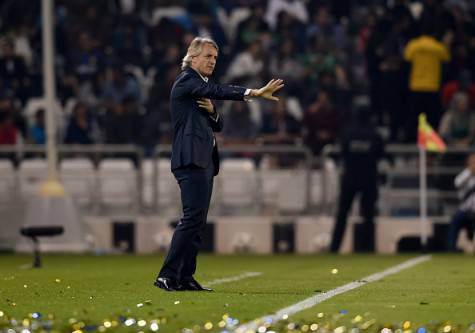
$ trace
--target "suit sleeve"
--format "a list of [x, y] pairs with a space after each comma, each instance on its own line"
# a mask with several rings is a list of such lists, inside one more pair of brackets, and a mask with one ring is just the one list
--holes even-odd
[[215, 109], [215, 113], [211, 115], [209, 115], [209, 123], [214, 133], [215, 132], [221, 132], [221, 131], [223, 127], [223, 121], [221, 116]]
[[226, 85], [222, 85], [216, 84], [209, 82], [205, 82], [199, 78], [193, 76], [189, 76], [187, 80], [183, 83], [185, 91], [195, 98], [206, 98], [218, 100], [230, 100], [243, 101], [246, 88], [238, 86]]

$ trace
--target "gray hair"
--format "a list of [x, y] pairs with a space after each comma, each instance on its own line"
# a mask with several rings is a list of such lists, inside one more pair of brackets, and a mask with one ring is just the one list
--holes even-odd
[[192, 58], [197, 56], [202, 53], [203, 45], [206, 44], [210, 44], [219, 51], [218, 44], [217, 46], [216, 42], [209, 38], [199, 37], [197, 37], [193, 39], [188, 48], [187, 53], [183, 59], [182, 60], [182, 65], [181, 67], [183, 71], [186, 68], [191, 66]]

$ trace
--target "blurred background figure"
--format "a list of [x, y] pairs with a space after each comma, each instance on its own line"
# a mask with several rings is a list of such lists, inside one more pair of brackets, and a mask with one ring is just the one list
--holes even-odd
[[439, 129], [439, 133], [447, 144], [467, 148], [474, 143], [475, 135], [475, 115], [472, 110], [470, 104], [469, 95], [464, 92], [460, 92], [455, 94], [448, 109], [443, 115]]
[[473, 83], [472, 78], [470, 71], [466, 70], [461, 71], [457, 79], [453, 80], [447, 81], [442, 88], [441, 92], [442, 106], [446, 109], [451, 105], [449, 105], [453, 98], [456, 93], [460, 92], [468, 94], [470, 101], [471, 107], [475, 106], [475, 83]]
[[467, 159], [467, 166], [455, 179], [454, 184], [458, 191], [461, 202], [459, 208], [452, 218], [449, 229], [448, 242], [448, 250], [453, 252], [457, 251], [457, 243], [459, 234], [462, 229], [466, 230], [469, 239], [473, 241], [475, 224], [475, 153], [471, 153]]
[[321, 90], [318, 94], [316, 99], [307, 109], [305, 113], [303, 122], [304, 130], [304, 142], [313, 152], [316, 155], [320, 154], [323, 147], [327, 144], [335, 143], [339, 137], [344, 123], [344, 116], [333, 104], [327, 91]]
[[34, 144], [45, 144], [46, 140], [45, 118], [45, 113], [44, 109], [39, 109], [35, 114], [34, 121], [33, 125], [30, 128], [30, 133], [31, 143]]
[[429, 123], [433, 126], [437, 128], [442, 115], [439, 96], [439, 93], [442, 80], [442, 63], [450, 61], [450, 53], [449, 49], [453, 37], [452, 33], [447, 33], [444, 39], [444, 43], [439, 42], [434, 36], [434, 27], [432, 22], [424, 22], [421, 29], [421, 33], [419, 37], [411, 39], [404, 50], [404, 58], [411, 63], [411, 71], [409, 85], [410, 96], [409, 101], [408, 133], [407, 142], [415, 142], [417, 131], [417, 119], [420, 113], [426, 113]]
[[258, 125], [252, 117], [250, 109], [247, 103], [232, 102], [230, 108], [224, 116], [224, 126], [222, 134], [225, 143], [234, 144], [249, 144], [254, 143], [258, 133]]
[[[439, 128], [439, 133], [445, 142], [449, 145], [462, 149], [468, 149], [474, 144], [475, 136], [475, 114], [471, 108], [469, 96], [466, 92], [457, 92], [453, 97], [441, 120]], [[466, 152], [454, 153], [441, 156], [441, 164], [446, 167], [458, 167], [464, 164], [466, 157]], [[439, 186], [444, 189], [449, 190], [454, 190], [453, 185], [453, 176], [449, 175], [441, 175], [439, 178]]]
[[[473, 8], [461, 1], [353, 1], [253, 0], [219, 1], [103, 1], [82, 0], [75, 2], [57, 0], [55, 7], [55, 26], [57, 94], [63, 108], [78, 101], [84, 102], [92, 114], [102, 119], [106, 111], [122, 106], [126, 97], [133, 96], [146, 126], [137, 144], [146, 147], [148, 156], [157, 143], [170, 143], [171, 131], [167, 100], [173, 79], [179, 71], [180, 57], [191, 40], [197, 35], [210, 36], [217, 40], [222, 52], [213, 78], [229, 83], [258, 86], [274, 75], [285, 79], [287, 100], [304, 110], [303, 115], [323, 115], [311, 112], [322, 90], [328, 93], [333, 116], [340, 115], [344, 123], [355, 99], [365, 98], [371, 101], [371, 116], [392, 143], [414, 143], [418, 113], [425, 111], [432, 126], [437, 126], [455, 92], [469, 93], [471, 103], [475, 102], [475, 90], [471, 79], [475, 73], [475, 36]], [[4, 37], [0, 39], [0, 98], [11, 98], [21, 114], [32, 99], [42, 97], [41, 46], [38, 3], [23, 8], [13, 0], [0, 2], [0, 31]], [[257, 127], [256, 139], [267, 136], [273, 120], [263, 102], [251, 107], [252, 118]], [[295, 136], [318, 154], [324, 142], [316, 142], [305, 128]], [[99, 122], [100, 137], [106, 137], [104, 122]], [[333, 142], [339, 130], [331, 130], [333, 137], [325, 141]]]
[[337, 211], [330, 249], [331, 252], [338, 253], [343, 239], [347, 221], [348, 214], [352, 206], [353, 201], [356, 196], [360, 194], [360, 214], [363, 218], [363, 223], [366, 233], [365, 237], [366, 247], [365, 251], [374, 251], [374, 226], [375, 206], [378, 196], [378, 175], [377, 162], [383, 156], [384, 150], [383, 140], [369, 121], [370, 113], [368, 107], [359, 107], [354, 112], [352, 121], [344, 132], [342, 139], [342, 149], [343, 169], [340, 184], [341, 184]]
[[98, 143], [97, 132], [98, 131], [97, 124], [95, 120], [91, 114], [86, 104], [78, 101], [74, 107], [67, 126], [66, 133], [64, 141], [65, 144], [89, 144]]
[[268, 144], [290, 144], [295, 143], [300, 136], [301, 130], [301, 124], [300, 117], [302, 116], [291, 112], [286, 97], [280, 97], [280, 99], [274, 106], [267, 104], [263, 113], [263, 124], [261, 130], [261, 141]]

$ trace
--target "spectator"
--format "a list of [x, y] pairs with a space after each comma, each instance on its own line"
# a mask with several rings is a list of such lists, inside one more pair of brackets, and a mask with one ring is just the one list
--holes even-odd
[[[199, 0], [63, 1], [55, 7], [55, 28], [57, 95], [63, 105], [72, 99], [82, 101], [92, 108], [103, 106], [107, 109], [113, 109], [130, 95], [147, 108], [146, 125], [139, 141], [152, 147], [155, 141], [167, 142], [171, 137], [167, 100], [170, 89], [169, 78], [179, 65], [184, 49], [196, 35], [210, 35], [217, 39], [223, 52], [214, 73], [215, 78], [234, 84], [260, 85], [272, 73], [286, 79], [286, 91], [306, 109], [314, 102], [316, 91], [327, 90], [336, 110], [349, 110], [354, 94], [371, 97], [373, 116], [378, 115], [378, 124], [390, 129], [392, 141], [414, 141], [418, 113], [430, 106], [429, 120], [434, 126], [454, 94], [459, 91], [471, 92], [455, 80], [465, 71], [475, 74], [475, 29], [470, 10], [475, 6], [469, 0], [421, 0], [419, 8], [411, 0], [373, 1], [243, 0]], [[1, 94], [25, 104], [29, 98], [43, 95], [42, 83], [40, 5], [26, 0], [0, 2], [1, 21], [0, 32], [5, 36], [0, 60]], [[436, 84], [429, 89], [411, 87], [408, 95], [407, 64], [402, 62], [404, 45], [415, 35], [414, 30], [418, 21], [425, 26], [434, 25], [432, 41], [452, 33], [451, 59], [443, 71], [443, 80], [451, 80], [442, 90], [443, 109], [433, 107], [441, 77], [438, 73], [444, 59], [422, 61], [415, 42], [428, 37], [413, 40], [411, 48], [412, 81], [421, 80], [415, 74], [421, 63], [437, 68], [421, 72]], [[141, 67], [144, 75], [140, 82], [125, 74], [124, 68], [128, 63]], [[260, 128], [262, 112], [257, 112], [259, 119], [255, 119], [255, 106], [261, 103], [248, 104], [255, 124]], [[115, 71], [126, 80], [117, 79]]]
[[105, 142], [108, 144], [138, 144], [139, 139], [141, 120], [140, 114], [138, 113], [136, 100], [131, 95], [125, 99], [123, 103], [115, 106], [108, 110], [105, 116], [104, 123]]
[[140, 101], [141, 96], [140, 92], [140, 88], [137, 82], [133, 77], [129, 76], [125, 73], [123, 68], [119, 66], [120, 67], [114, 68], [108, 68], [105, 73], [105, 80], [101, 96], [102, 101], [108, 106], [111, 106], [119, 104], [127, 97], [133, 97], [136, 101]]
[[308, 24], [306, 32], [308, 40], [312, 40], [315, 36], [321, 36], [325, 39], [327, 43], [340, 50], [346, 49], [347, 43], [347, 36], [342, 26], [334, 22], [332, 18], [328, 8], [326, 6], [322, 6], [317, 9], [313, 17], [311, 22]]
[[145, 65], [143, 52], [145, 48], [146, 36], [144, 27], [139, 20], [132, 17], [125, 17], [121, 20], [125, 21], [121, 25], [120, 23], [114, 34], [114, 48], [119, 59], [125, 64], [132, 64], [141, 67]]
[[466, 229], [469, 240], [473, 240], [474, 232], [475, 210], [475, 154], [471, 153], [467, 159], [467, 167], [460, 173], [459, 173], [455, 179], [454, 184], [458, 191], [461, 202], [459, 208], [452, 218], [449, 228], [448, 239], [448, 250], [453, 252], [457, 250], [457, 242], [459, 233], [462, 229]]
[[[28, 135], [28, 128], [27, 123], [24, 116], [22, 115], [21, 111], [17, 108], [13, 99], [5, 96], [0, 96], [0, 113], [4, 126], [4, 141], [11, 142], [3, 144], [15, 144], [20, 135], [22, 139], [26, 139]], [[15, 134], [13, 137], [13, 132]]]
[[267, 22], [273, 30], [277, 26], [278, 18], [279, 13], [284, 12], [298, 20], [303, 23], [307, 23], [308, 19], [308, 12], [303, 0], [269, 0], [266, 13], [265, 18]]
[[247, 48], [247, 46], [255, 40], [259, 38], [263, 39], [263, 35], [269, 32], [269, 27], [267, 23], [264, 18], [265, 10], [265, 5], [258, 2], [251, 7], [251, 13], [249, 17], [243, 21], [238, 24], [235, 40], [235, 51], [241, 51]]
[[305, 113], [303, 122], [304, 130], [304, 142], [313, 152], [316, 155], [320, 154], [323, 147], [327, 144], [334, 143], [339, 136], [340, 132], [343, 127], [343, 118], [341, 113], [333, 106], [327, 91], [322, 90], [318, 94], [316, 99], [308, 108]]
[[408, 114], [406, 102], [407, 96], [407, 72], [403, 57], [403, 46], [406, 42], [405, 37], [410, 26], [410, 18], [404, 16], [392, 24], [391, 30], [386, 37], [380, 44], [380, 49], [381, 61], [379, 65], [381, 103], [382, 111], [389, 117], [390, 136], [390, 140], [394, 142], [402, 141], [406, 137], [405, 132], [405, 126]]
[[192, 22], [191, 30], [195, 36], [200, 36], [212, 38], [222, 48], [226, 48], [228, 44], [224, 31], [220, 23], [215, 10], [216, 6], [211, 3], [214, 1], [206, 0], [201, 1], [188, 1], [188, 12], [191, 18], [191, 24]]
[[294, 93], [294, 94], [299, 92], [301, 87], [300, 81], [302, 80], [303, 74], [303, 67], [296, 54], [297, 54], [294, 42], [290, 39], [286, 39], [280, 46], [277, 52], [270, 59], [270, 73], [272, 77], [281, 77], [286, 83], [287, 91]]
[[23, 58], [15, 54], [12, 40], [7, 40], [2, 47], [2, 55], [0, 58], [0, 76], [3, 80], [3, 84], [5, 88], [15, 92], [15, 95], [20, 98], [25, 103], [27, 99], [27, 88], [28, 76], [26, 64]]
[[427, 114], [429, 123], [433, 126], [438, 127], [442, 112], [441, 111], [439, 96], [442, 72], [442, 63], [450, 60], [450, 55], [448, 47], [452, 38], [450, 34], [445, 37], [445, 45], [435, 39], [430, 25], [424, 24], [421, 36], [410, 40], [405, 49], [404, 54], [405, 59], [411, 63], [411, 70], [409, 88], [410, 92], [409, 103], [409, 112], [407, 128], [408, 132], [407, 142], [415, 142], [417, 130], [417, 118], [419, 114], [423, 112]]
[[238, 54], [232, 62], [226, 74], [225, 82], [246, 86], [258, 86], [262, 85], [262, 75], [264, 68], [264, 56], [261, 41], [257, 39], [252, 42], [246, 50]]
[[252, 143], [256, 139], [258, 132], [257, 124], [252, 120], [250, 109], [246, 103], [232, 102], [229, 110], [224, 116], [224, 126], [222, 134], [225, 142], [235, 144]]
[[423, 10], [419, 18], [419, 22], [426, 22], [434, 26], [433, 30], [434, 36], [439, 37], [439, 38], [444, 35], [449, 31], [454, 31], [456, 23], [455, 19], [448, 9], [444, 6], [443, 2], [436, 0], [423, 0]]
[[17, 137], [19, 132], [15, 124], [13, 115], [9, 112], [2, 111], [0, 114], [0, 145], [13, 145], [17, 143]]
[[306, 44], [305, 25], [298, 20], [292, 15], [285, 11], [281, 11], [278, 15], [277, 25], [272, 32], [272, 37], [274, 45], [279, 45], [283, 43], [287, 40], [293, 40], [299, 50], [303, 50], [306, 48]]
[[471, 73], [467, 70], [463, 70], [459, 75], [458, 79], [450, 81], [444, 84], [441, 94], [442, 104], [443, 108], [448, 108], [450, 101], [452, 101], [454, 95], [458, 92], [464, 92], [468, 94], [470, 98], [471, 105], [475, 107], [475, 83], [472, 82]]
[[[21, 135], [25, 127], [25, 122], [23, 118], [14, 110], [12, 102], [9, 100], [0, 101], [0, 145], [14, 145], [18, 143], [18, 140]], [[13, 152], [9, 153], [0, 153], [0, 158], [7, 158], [11, 160], [14, 165], [17, 165], [17, 161], [16, 154]]]
[[280, 97], [280, 99], [274, 108], [264, 109], [262, 120], [262, 128], [261, 128], [259, 140], [265, 143], [286, 144], [294, 143], [301, 137], [301, 122], [296, 115], [290, 113], [286, 97]]
[[161, 74], [159, 72], [155, 75], [155, 79], [150, 91], [148, 102], [146, 106], [147, 110], [144, 120], [145, 121], [142, 138], [144, 140], [144, 144], [150, 148], [159, 142], [166, 143], [171, 143], [172, 135], [171, 115], [169, 111], [168, 95], [171, 90], [175, 78], [180, 72], [180, 68], [177, 66], [172, 66]]
[[94, 78], [102, 68], [104, 64], [104, 56], [97, 46], [97, 41], [93, 39], [87, 31], [79, 31], [77, 39], [77, 48], [72, 48], [67, 56], [66, 62], [71, 70], [81, 81], [94, 79]]
[[39, 144], [42, 145], [46, 143], [46, 139], [45, 118], [45, 111], [44, 109], [40, 109], [35, 113], [35, 117], [34, 124], [31, 126], [30, 131], [30, 139], [31, 143], [35, 144]]
[[90, 112], [87, 106], [82, 102], [78, 102], [74, 107], [68, 123], [64, 142], [67, 144], [92, 144], [97, 142], [95, 132], [97, 132], [97, 125]]
[[[320, 36], [316, 36], [310, 47], [304, 55], [304, 64], [305, 68], [303, 78], [306, 86], [330, 91], [334, 101], [344, 104], [346, 101], [346, 97], [339, 94], [345, 95], [349, 88], [349, 84], [344, 66], [332, 47], [325, 39]], [[311, 92], [310, 97], [303, 92], [299, 95], [306, 101], [314, 98], [313, 90], [305, 89], [307, 93]]]
[[439, 132], [447, 144], [467, 148], [474, 143], [475, 135], [475, 115], [470, 108], [470, 103], [468, 95], [466, 93], [460, 92], [454, 96], [449, 109], [444, 115], [440, 124]]

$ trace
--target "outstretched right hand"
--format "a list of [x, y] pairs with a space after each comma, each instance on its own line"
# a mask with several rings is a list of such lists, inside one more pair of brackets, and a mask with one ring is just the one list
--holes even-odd
[[279, 90], [284, 86], [282, 79], [272, 79], [263, 87], [259, 89], [252, 89], [251, 92], [251, 96], [254, 97], [259, 97], [270, 100], [277, 101], [280, 99], [272, 94]]

